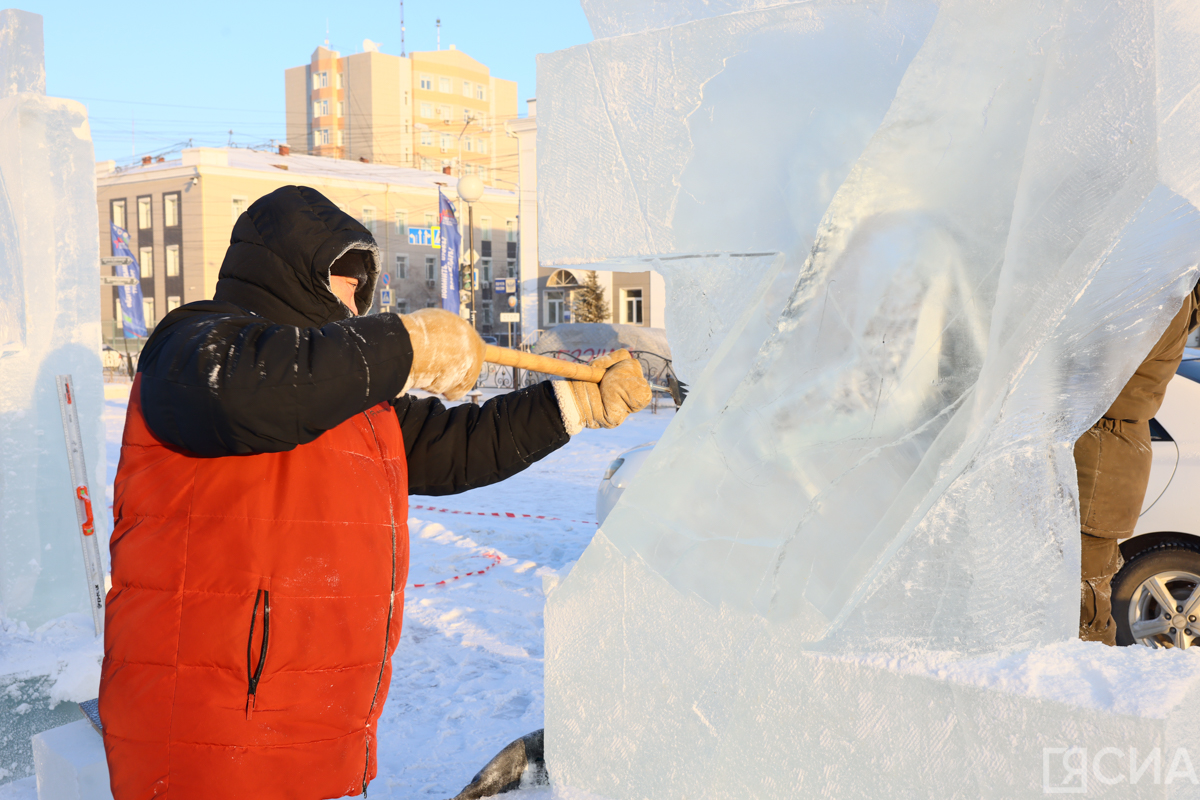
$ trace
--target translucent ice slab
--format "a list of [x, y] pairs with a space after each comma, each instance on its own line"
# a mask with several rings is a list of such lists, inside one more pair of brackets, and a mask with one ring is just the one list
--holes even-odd
[[73, 374], [93, 498], [103, 496], [105, 468], [101, 417], [103, 406], [99, 308], [100, 294], [93, 150], [85, 108], [77, 102], [44, 96], [40, 16], [5, 10], [0, 13], [0, 215], [0, 577], [0, 614], [36, 625], [85, 606], [83, 563], [55, 381], [58, 374]]
[[[812, 246], [821, 215], [883, 117], [905, 69], [932, 23], [935, 6], [924, 0], [858, 3], [820, 0], [721, 16], [708, 5], [688, 25], [601, 41], [539, 58], [539, 261], [544, 265], [591, 265], [605, 270], [657, 270], [667, 282], [667, 326], [677, 374], [692, 383], [710, 353], [728, 333], [727, 322], [741, 317], [747, 297], [756, 296], [776, 252], [785, 255], [784, 267], [793, 282]], [[612, 236], [611, 215], [622, 219], [621, 235]]]
[[[722, 411], [656, 451], [604, 525], [608, 536], [625, 555], [637, 554], [681, 591], [773, 620], [797, 621], [796, 634], [816, 643], [878, 647], [880, 641], [965, 650], [1031, 646], [1068, 637], [1075, 628], [1078, 526], [1071, 443], [1105, 409], [1195, 282], [1200, 248], [1200, 216], [1184, 195], [1195, 190], [1160, 157], [1158, 132], [1195, 124], [1157, 106], [1154, 63], [1187, 73], [1176, 61], [1156, 54], [1150, 4], [1128, 4], [1101, 14], [964, 3], [945, 7], [902, 82], [884, 123], [831, 203], [812, 255], [779, 323], [759, 351], [736, 388], [701, 383], [694, 395]], [[963, 30], [988, 31], [977, 42]]]

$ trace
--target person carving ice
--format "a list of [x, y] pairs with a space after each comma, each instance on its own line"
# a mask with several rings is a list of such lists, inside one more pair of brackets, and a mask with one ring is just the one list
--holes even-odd
[[114, 798], [335, 798], [363, 793], [376, 773], [376, 727], [389, 687], [390, 659], [399, 639], [408, 561], [407, 494], [446, 495], [504, 480], [557, 449], [583, 427], [613, 427], [648, 403], [651, 393], [638, 364], [624, 352], [593, 362], [607, 370], [599, 385], [549, 381], [475, 405], [447, 408], [435, 398], [417, 399], [404, 392], [413, 387], [460, 398], [479, 376], [485, 346], [467, 322], [441, 309], [367, 315], [379, 269], [379, 251], [369, 231], [312, 188], [286, 186], [256, 201], [236, 222], [213, 300], [188, 304], [166, 315], [145, 345], [130, 399], [115, 487], [111, 590], [108, 594], [100, 709]]
[[1117, 628], [1112, 613], [1112, 580], [1123, 564], [1118, 541], [1132, 536], [1144, 501], [1152, 463], [1149, 423], [1161, 406], [1170, 379], [1180, 365], [1188, 334], [1200, 324], [1200, 284], [1186, 298], [1168, 327], [1105, 414], [1076, 442], [1074, 450], [1080, 499], [1081, 540], [1081, 598], [1079, 638], [1116, 645]]

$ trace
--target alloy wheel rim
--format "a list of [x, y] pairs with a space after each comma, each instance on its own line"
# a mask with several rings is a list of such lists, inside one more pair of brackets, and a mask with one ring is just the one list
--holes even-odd
[[1134, 592], [1129, 605], [1128, 620], [1131, 634], [1137, 643], [1153, 648], [1186, 648], [1192, 646], [1200, 636], [1200, 575], [1186, 570], [1168, 570], [1154, 574], [1141, 583]]

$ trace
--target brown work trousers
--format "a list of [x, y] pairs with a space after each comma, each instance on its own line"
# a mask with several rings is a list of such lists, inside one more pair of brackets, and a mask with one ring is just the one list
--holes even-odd
[[1094, 536], [1081, 532], [1082, 545], [1081, 552], [1081, 592], [1079, 638], [1085, 641], [1098, 641], [1110, 645], [1116, 645], [1116, 624], [1112, 614], [1112, 579], [1124, 564], [1116, 539]]

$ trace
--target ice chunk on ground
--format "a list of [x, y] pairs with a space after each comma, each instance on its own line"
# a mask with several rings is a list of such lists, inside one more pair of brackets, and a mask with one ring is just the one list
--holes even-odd
[[87, 608], [83, 564], [55, 380], [57, 374], [73, 374], [92, 498], [104, 497], [102, 366], [100, 362], [99, 279], [93, 151], [85, 108], [77, 102], [42, 95], [39, 16], [9, 11], [1, 16], [0, 64], [9, 80], [0, 95], [0, 382], [0, 528], [0, 614], [35, 626], [68, 612]]

